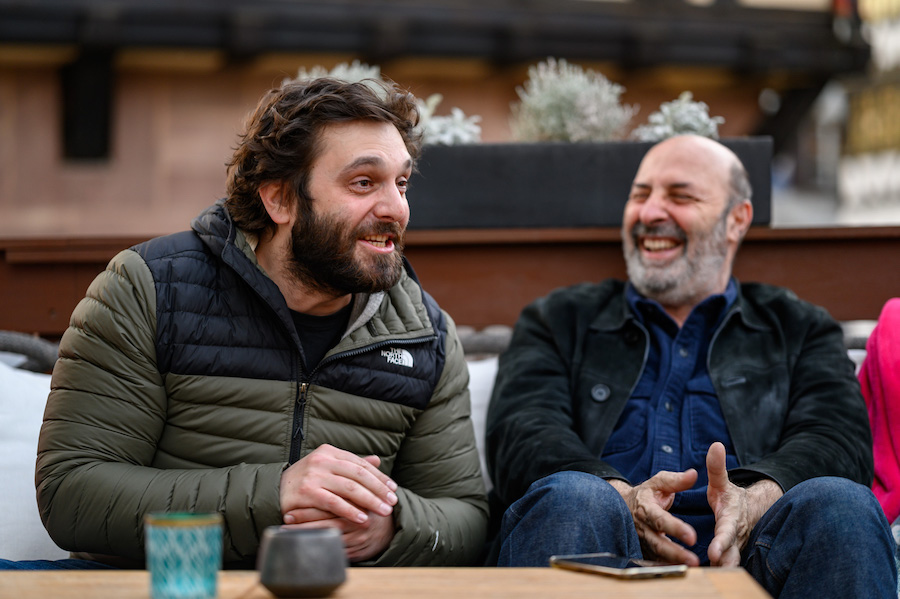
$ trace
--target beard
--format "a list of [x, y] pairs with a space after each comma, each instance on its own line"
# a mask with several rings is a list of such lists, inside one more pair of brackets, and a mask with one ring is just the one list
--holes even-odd
[[[727, 209], [711, 230], [696, 233], [690, 240], [685, 231], [673, 222], [657, 226], [648, 226], [638, 222], [629, 233], [623, 230], [623, 245], [628, 277], [632, 284], [643, 296], [655, 300], [664, 306], [695, 305], [716, 291], [728, 252], [727, 233]], [[639, 236], [648, 234], [674, 238], [683, 241], [682, 254], [670, 262], [660, 265], [644, 262], [639, 246]]]
[[[301, 210], [298, 203], [298, 215], [292, 231], [289, 260], [286, 266], [292, 276], [307, 288], [332, 295], [341, 295], [384, 291], [394, 286], [399, 280], [403, 270], [402, 253], [404, 242], [404, 230], [399, 223], [380, 221], [351, 229], [338, 218], [330, 215], [319, 215], [311, 206]], [[394, 251], [389, 254], [372, 254], [356, 257], [357, 240], [365, 235], [393, 234]]]

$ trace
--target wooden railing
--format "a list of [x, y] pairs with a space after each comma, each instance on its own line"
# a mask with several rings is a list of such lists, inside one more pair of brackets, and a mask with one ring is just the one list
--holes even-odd
[[[424, 286], [458, 323], [479, 328], [492, 324], [513, 324], [522, 308], [533, 299], [557, 287], [580, 282], [625, 276], [619, 231], [614, 228], [571, 228], [563, 229], [475, 229], [409, 232], [406, 253]], [[790, 287], [802, 298], [825, 307], [838, 320], [875, 319], [887, 300], [900, 294], [900, 227], [852, 228], [780, 229], [753, 227], [744, 242], [735, 265], [735, 276], [744, 281], [759, 281]], [[40, 334], [49, 338], [59, 337], [66, 328], [70, 314], [95, 276], [115, 253], [143, 239], [113, 238], [0, 240], [0, 329]]]

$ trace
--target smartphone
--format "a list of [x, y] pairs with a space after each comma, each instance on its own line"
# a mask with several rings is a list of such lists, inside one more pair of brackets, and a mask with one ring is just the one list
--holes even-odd
[[593, 553], [591, 554], [563, 555], [554, 555], [550, 557], [550, 566], [560, 568], [606, 575], [621, 578], [634, 579], [679, 576], [685, 576], [689, 566], [682, 564], [674, 564], [624, 557], [609, 553]]

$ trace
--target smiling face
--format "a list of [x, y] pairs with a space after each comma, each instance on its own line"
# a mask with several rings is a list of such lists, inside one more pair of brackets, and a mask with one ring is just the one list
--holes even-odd
[[311, 209], [300, 207], [304, 202], [297, 202], [297, 210], [291, 230], [288, 270], [305, 287], [336, 296], [352, 293], [381, 291], [392, 287], [401, 276], [403, 237], [410, 216], [406, 194], [412, 161], [401, 136], [393, 125], [386, 123], [356, 121], [329, 125], [322, 130], [319, 140], [319, 152], [310, 172], [307, 189], [311, 200]]
[[734, 255], [753, 213], [748, 201], [729, 209], [730, 176], [737, 159], [729, 150], [712, 140], [691, 136], [683, 136], [667, 140], [651, 148], [640, 165], [624, 212], [622, 232], [624, 252], [629, 279], [639, 292], [676, 312], [688, 311], [710, 295], [724, 291], [729, 279]]

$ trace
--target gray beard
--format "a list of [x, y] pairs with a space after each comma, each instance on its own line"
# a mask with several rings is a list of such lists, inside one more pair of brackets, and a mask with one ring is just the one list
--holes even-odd
[[623, 246], [628, 278], [637, 291], [647, 298], [654, 300], [665, 306], [695, 305], [717, 291], [718, 277], [727, 256], [726, 223], [728, 219], [722, 218], [716, 225], [712, 232], [687, 243], [692, 244], [696, 252], [691, 256], [691, 246], [686, 244], [682, 255], [673, 263], [659, 268], [645, 265], [642, 261], [640, 251], [632, 233], [623, 232], [624, 235], [632, 235], [632, 247], [630, 252]]

